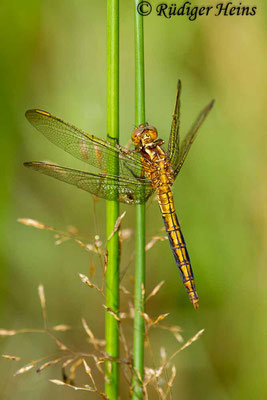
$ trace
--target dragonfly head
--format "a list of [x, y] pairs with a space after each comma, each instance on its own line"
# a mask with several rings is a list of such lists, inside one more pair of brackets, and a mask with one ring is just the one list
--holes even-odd
[[146, 124], [142, 124], [135, 128], [135, 129], [132, 134], [131, 138], [134, 145], [138, 147], [147, 145], [147, 144], [152, 142], [156, 140], [158, 136], [157, 129], [154, 127]]

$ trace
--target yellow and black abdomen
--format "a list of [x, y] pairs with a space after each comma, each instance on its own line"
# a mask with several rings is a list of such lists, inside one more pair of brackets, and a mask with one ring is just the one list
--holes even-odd
[[157, 191], [159, 204], [168, 236], [171, 248], [182, 279], [184, 285], [188, 293], [190, 300], [196, 310], [199, 304], [198, 300], [198, 296], [195, 287], [194, 279], [189, 256], [187, 251], [186, 246], [174, 207], [173, 196], [169, 185], [164, 185], [163, 187], [159, 187]]

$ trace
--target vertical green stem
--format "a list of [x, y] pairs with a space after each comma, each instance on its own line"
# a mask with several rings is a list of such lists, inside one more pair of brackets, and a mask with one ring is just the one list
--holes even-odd
[[[108, 140], [114, 143], [119, 141], [119, 0], [107, 0], [107, 134]], [[117, 314], [119, 310], [119, 239], [117, 231], [108, 242], [107, 246], [108, 254], [108, 264], [106, 276], [106, 306]], [[110, 313], [106, 312], [106, 351], [111, 357], [119, 358], [119, 329], [118, 322]], [[119, 395], [119, 370], [117, 362], [106, 361], [106, 379], [105, 388], [106, 394], [110, 400], [117, 400]], [[108, 238], [112, 231], [119, 215], [119, 205], [117, 201], [107, 201], [106, 210], [107, 215], [106, 220], [106, 232]], [[111, 160], [109, 162], [109, 173], [115, 175], [119, 174], [119, 159]]]
[[[143, 398], [143, 392], [141, 379], [143, 380], [144, 372], [144, 349], [145, 331], [144, 320], [140, 313], [140, 312], [144, 313], [144, 297], [143, 288], [145, 288], [145, 205], [144, 204], [136, 206], [136, 261], [135, 284], [135, 306], [134, 329], [133, 363], [134, 370], [133, 379], [133, 394], [132, 398], [135, 400]], [[140, 0], [134, 0], [135, 8], [135, 122], [136, 126], [145, 123], [145, 94], [144, 71], [144, 47], [143, 24], [143, 18], [137, 11], [137, 5]]]

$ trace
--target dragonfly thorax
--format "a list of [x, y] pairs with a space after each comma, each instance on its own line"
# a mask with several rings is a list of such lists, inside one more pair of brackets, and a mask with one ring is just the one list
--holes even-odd
[[144, 147], [152, 143], [157, 139], [158, 136], [157, 129], [154, 127], [146, 124], [142, 124], [135, 128], [135, 129], [131, 137], [133, 144], [137, 147]]

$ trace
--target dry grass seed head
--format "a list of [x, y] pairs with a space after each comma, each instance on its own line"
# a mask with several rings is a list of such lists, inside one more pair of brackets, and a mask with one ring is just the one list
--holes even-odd
[[28, 365], [24, 366], [15, 372], [14, 376], [16, 376], [24, 373], [28, 371], [34, 367], [34, 364], [26, 364]]
[[2, 355], [2, 358], [9, 359], [7, 360], [18, 361], [23, 359], [20, 357], [9, 355]]
[[152, 291], [146, 298], [146, 302], [152, 297], [156, 295], [159, 291], [165, 282], [166, 281], [162, 281], [157, 285], [156, 285], [154, 289]]
[[122, 220], [125, 216], [126, 215], [126, 211], [124, 211], [123, 214], [120, 215], [116, 221], [113, 229], [107, 240], [108, 242], [111, 239], [118, 230], [120, 226]]
[[6, 337], [15, 335], [19, 332], [15, 330], [10, 330], [0, 329], [0, 336]]
[[61, 361], [62, 361], [62, 357], [59, 358], [54, 360], [49, 361], [45, 363], [39, 367], [37, 368], [36, 372], [39, 373], [43, 370], [51, 366], [52, 365], [54, 365]]
[[52, 326], [52, 330], [57, 331], [64, 332], [71, 329], [72, 328], [68, 325], [61, 324], [57, 325], [53, 327]]
[[121, 321], [118, 315], [108, 307], [107, 306], [103, 304], [104, 309], [118, 321], [121, 322]]

